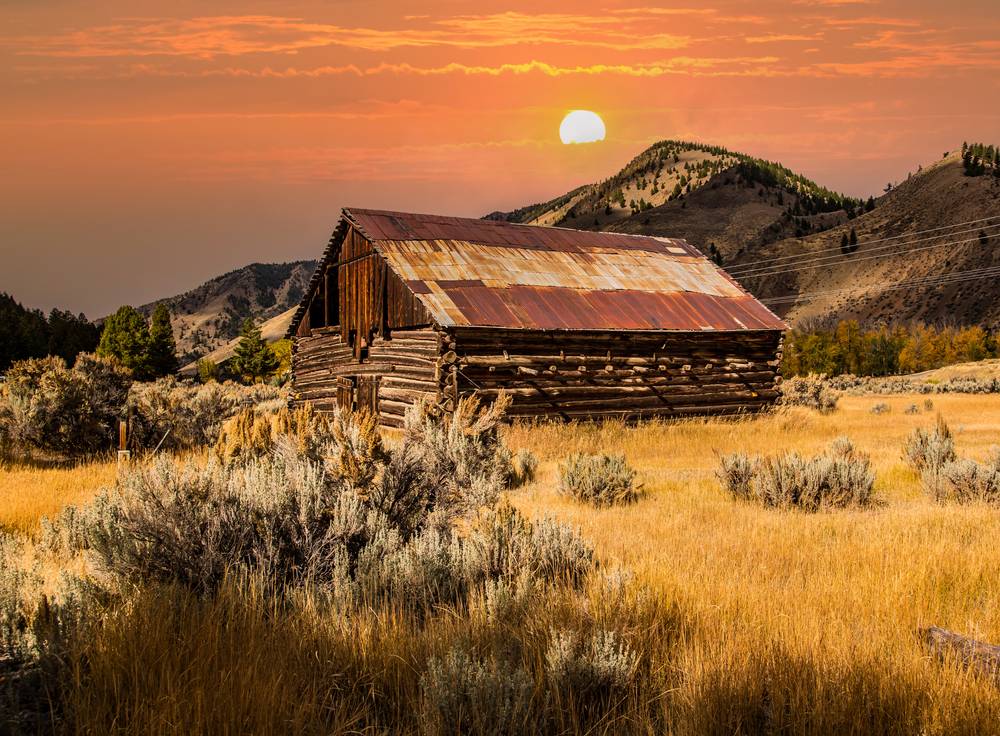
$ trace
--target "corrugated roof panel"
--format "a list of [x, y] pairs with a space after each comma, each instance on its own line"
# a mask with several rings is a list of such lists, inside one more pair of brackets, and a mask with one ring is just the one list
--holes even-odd
[[[522, 225], [505, 222], [347, 208], [326, 252], [323, 264], [335, 257], [349, 223], [370, 239], [395, 272], [406, 282], [441, 326], [482, 326], [533, 329], [623, 330], [784, 330], [784, 323], [687, 242], [678, 239]], [[292, 323], [295, 331], [318, 279], [316, 275]]]

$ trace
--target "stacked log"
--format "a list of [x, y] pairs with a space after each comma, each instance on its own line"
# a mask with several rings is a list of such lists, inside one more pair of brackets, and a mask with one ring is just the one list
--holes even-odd
[[448, 338], [457, 344], [456, 366], [461, 394], [474, 392], [488, 398], [504, 391], [512, 395], [511, 416], [557, 416], [567, 419], [611, 417], [633, 418], [734, 413], [764, 409], [779, 397], [780, 332], [708, 333], [545, 333], [509, 330], [459, 329], [449, 333]]
[[[358, 360], [350, 345], [343, 343], [338, 326], [313, 329], [310, 336], [296, 338], [293, 348], [293, 404], [311, 403], [318, 411], [333, 411], [350, 402], [356, 409], [357, 391], [347, 393], [354, 398], [344, 401], [344, 381], [354, 381], [363, 377], [374, 377], [378, 382], [374, 410], [378, 412], [381, 422], [387, 426], [401, 426], [408, 407], [426, 399], [436, 404], [440, 388], [436, 375], [440, 341], [438, 333], [430, 329], [394, 331], [387, 339], [377, 334]], [[338, 391], [342, 397], [338, 403]]]
[[445, 412], [453, 410], [462, 396], [477, 394], [488, 400], [503, 391], [514, 397], [509, 414], [522, 417], [549, 416], [567, 420], [608, 417], [635, 418], [737, 413], [768, 408], [778, 397], [781, 336], [779, 332], [631, 333], [536, 332], [471, 328], [441, 331], [430, 328], [393, 331], [387, 338], [377, 334], [357, 359], [336, 326], [312, 330], [310, 335], [297, 338], [293, 350], [293, 402], [311, 402], [320, 411], [358, 402], [357, 381], [377, 381], [375, 392], [363, 392], [385, 426], [400, 427], [407, 409], [423, 401]]

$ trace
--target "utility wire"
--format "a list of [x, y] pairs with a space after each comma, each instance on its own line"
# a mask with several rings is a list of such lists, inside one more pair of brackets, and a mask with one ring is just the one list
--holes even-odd
[[[859, 242], [857, 246], [868, 245], [922, 235], [926, 233], [957, 228], [962, 226], [976, 224], [994, 220], [1000, 220], [1000, 215], [956, 223], [949, 225], [909, 232], [904, 234]], [[828, 252], [834, 253], [840, 251], [839, 245], [806, 254], [793, 254], [746, 262], [735, 266], [727, 270], [732, 276], [758, 265], [799, 258], [805, 255], [812, 257], [818, 256]], [[945, 233], [936, 237], [949, 237], [959, 233]], [[1000, 225], [1000, 223], [995, 223], [984, 227], [992, 227]]]
[[[850, 259], [849, 263], [857, 263], [877, 259], [919, 252], [936, 248], [961, 245], [979, 240], [979, 236], [971, 238], [923, 246], [916, 248], [909, 248], [871, 255], [864, 254], [860, 257]], [[737, 274], [733, 277], [762, 277], [815, 269], [830, 265], [834, 265], [840, 261], [836, 261], [802, 265], [756, 273], [746, 274]]]
[[[936, 286], [945, 285], [995, 276], [1000, 276], [1000, 266], [956, 271], [941, 275], [924, 277], [901, 281], [885, 287], [879, 287], [879, 291], [887, 291], [911, 288], [918, 286]], [[807, 292], [791, 295], [761, 299], [761, 303], [772, 304], [794, 303], [800, 300], [821, 296], [844, 294], [857, 291], [862, 291], [871, 287], [856, 286], [836, 289]]]

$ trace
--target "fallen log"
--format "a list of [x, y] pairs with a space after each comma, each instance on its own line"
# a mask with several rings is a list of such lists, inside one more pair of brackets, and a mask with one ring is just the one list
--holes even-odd
[[921, 631], [922, 637], [932, 653], [941, 658], [954, 657], [964, 666], [979, 672], [993, 679], [996, 684], [1000, 685], [1000, 647], [976, 640], [939, 627], [930, 627]]

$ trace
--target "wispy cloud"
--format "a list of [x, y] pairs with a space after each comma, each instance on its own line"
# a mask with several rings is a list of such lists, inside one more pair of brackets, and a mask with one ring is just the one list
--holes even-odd
[[781, 42], [814, 42], [822, 38], [822, 34], [805, 35], [798, 34], [771, 33], [755, 36], [748, 36], [744, 38], [745, 42], [755, 44]]
[[258, 68], [236, 67], [217, 67], [195, 70], [166, 68], [158, 65], [134, 64], [109, 74], [108, 78], [137, 77], [141, 76], [202, 78], [213, 77], [292, 79], [297, 78], [315, 78], [345, 75], [364, 77], [384, 75], [441, 76], [452, 75], [496, 77], [537, 74], [549, 77], [611, 75], [635, 77], [659, 77], [675, 75], [702, 76], [779, 76], [793, 73], [775, 68], [780, 59], [775, 56], [714, 57], [677, 56], [666, 60], [628, 64], [558, 65], [536, 60], [519, 63], [504, 63], [493, 65], [473, 65], [455, 62], [434, 66], [421, 66], [406, 62], [394, 63], [384, 62], [367, 66], [352, 64], [277, 68], [270, 66]]
[[401, 48], [442, 47], [473, 49], [540, 44], [600, 48], [619, 51], [684, 48], [692, 40], [687, 36], [640, 27], [635, 16], [625, 19], [609, 15], [506, 13], [480, 16], [459, 16], [432, 21], [419, 28], [385, 29], [340, 26], [335, 24], [310, 22], [303, 19], [263, 15], [198, 17], [189, 19], [125, 19], [113, 24], [85, 28], [63, 33], [1, 37], [2, 43], [23, 55], [75, 58], [174, 56], [210, 59], [222, 56], [293, 53], [311, 49], [338, 46], [378, 52]]

